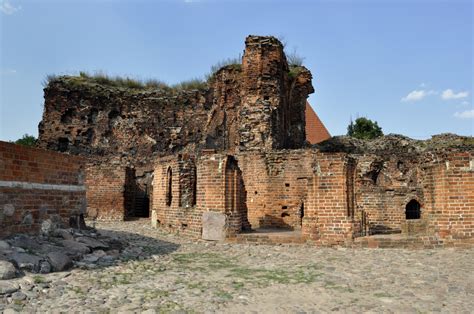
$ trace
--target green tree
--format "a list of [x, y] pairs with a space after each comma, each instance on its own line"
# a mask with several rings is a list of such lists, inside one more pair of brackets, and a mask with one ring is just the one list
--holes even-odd
[[355, 120], [355, 124], [351, 119], [350, 123], [347, 128], [347, 135], [353, 137], [360, 139], [373, 139], [378, 137], [383, 136], [382, 128], [378, 126], [377, 122], [375, 122], [369, 119], [364, 117], [360, 117]]
[[15, 141], [15, 145], [16, 144], [33, 147], [37, 144], [36, 143], [37, 139], [33, 136], [32, 135], [24, 134], [22, 138]]

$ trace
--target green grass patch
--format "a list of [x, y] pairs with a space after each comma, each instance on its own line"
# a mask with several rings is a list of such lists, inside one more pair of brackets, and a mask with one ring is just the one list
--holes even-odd
[[337, 290], [341, 292], [343, 292], [354, 293], [355, 291], [351, 288], [350, 287], [336, 284], [333, 282], [329, 281], [325, 281], [324, 286], [325, 288], [330, 289]]
[[232, 294], [231, 294], [228, 292], [223, 290], [219, 290], [214, 293], [215, 295], [216, 296], [222, 299], [227, 300], [232, 300], [233, 298]]
[[38, 275], [35, 275], [31, 278], [33, 278], [33, 281], [35, 284], [46, 283], [46, 279], [42, 276]]
[[373, 294], [375, 295], [373, 296], [380, 298], [389, 298], [394, 297], [390, 294], [385, 292], [378, 292]]

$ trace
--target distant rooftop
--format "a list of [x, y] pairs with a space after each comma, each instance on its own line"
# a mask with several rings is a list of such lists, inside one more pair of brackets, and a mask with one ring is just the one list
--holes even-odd
[[332, 136], [330, 134], [318, 116], [312, 108], [308, 101], [306, 103], [306, 111], [305, 109], [306, 124], [305, 128], [306, 132], [306, 140], [312, 144], [316, 144], [328, 139]]

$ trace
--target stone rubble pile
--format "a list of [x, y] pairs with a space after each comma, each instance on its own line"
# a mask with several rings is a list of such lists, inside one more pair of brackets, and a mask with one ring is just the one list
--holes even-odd
[[102, 266], [110, 266], [115, 262], [124, 248], [124, 244], [119, 240], [109, 237], [103, 236], [93, 228], [79, 229], [67, 229], [59, 228], [49, 221], [44, 221], [41, 235], [34, 235], [18, 234], [10, 237], [4, 240], [0, 240], [0, 279], [5, 280], [15, 278], [23, 275], [26, 273], [38, 273], [43, 274], [54, 272], [63, 271], [74, 267], [85, 268], [94, 268]]

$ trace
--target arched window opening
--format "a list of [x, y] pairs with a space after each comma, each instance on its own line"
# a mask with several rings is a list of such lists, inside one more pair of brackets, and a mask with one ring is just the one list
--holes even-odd
[[415, 200], [411, 200], [406, 206], [406, 212], [405, 210], [407, 220], [416, 219], [420, 219], [421, 217], [421, 206], [419, 202]]
[[167, 171], [167, 176], [166, 181], [167, 179], [166, 186], [166, 204], [167, 206], [171, 206], [172, 202], [172, 170], [170, 166]]

